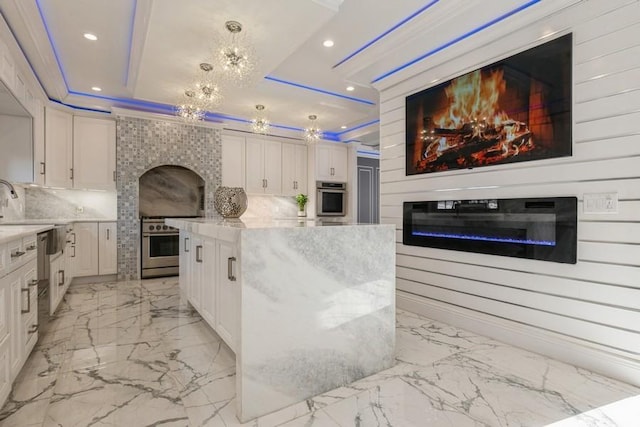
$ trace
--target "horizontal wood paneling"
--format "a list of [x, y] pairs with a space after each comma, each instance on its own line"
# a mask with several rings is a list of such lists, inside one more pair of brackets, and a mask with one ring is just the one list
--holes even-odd
[[[397, 288], [427, 302], [442, 303], [559, 334], [590, 349], [595, 345], [610, 349], [612, 355], [623, 355], [628, 359], [640, 363], [640, 167], [640, 37], [640, 2], [628, 0], [606, 2], [586, 1], [555, 14], [533, 25], [514, 30], [509, 36], [481, 44], [458, 55], [446, 51], [434, 57], [428, 69], [381, 91], [381, 221], [397, 226]], [[405, 97], [436, 84], [433, 80], [443, 81], [541, 43], [540, 34], [546, 31], [574, 34], [574, 62], [573, 155], [564, 158], [411, 176], [405, 175]], [[574, 196], [578, 198], [578, 263], [564, 264], [402, 245], [402, 202], [407, 201], [488, 198], [549, 197]], [[610, 214], [584, 214], [582, 202], [584, 193], [617, 192], [618, 212]]]

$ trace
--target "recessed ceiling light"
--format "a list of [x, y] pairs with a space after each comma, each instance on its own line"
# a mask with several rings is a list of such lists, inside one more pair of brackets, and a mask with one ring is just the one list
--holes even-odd
[[342, 125], [341, 128], [341, 129], [345, 129], [348, 127], [346, 125]]
[[346, 89], [348, 91], [353, 91], [355, 90], [354, 86], [347, 86]]
[[95, 86], [91, 88], [93, 91], [97, 91], [98, 92], [103, 90], [99, 87]]
[[92, 41], [96, 41], [98, 38], [97, 36], [91, 33], [85, 33], [83, 36], [87, 39]]
[[332, 47], [334, 46], [334, 42], [332, 40], [328, 39], [324, 41], [323, 44], [324, 47]]

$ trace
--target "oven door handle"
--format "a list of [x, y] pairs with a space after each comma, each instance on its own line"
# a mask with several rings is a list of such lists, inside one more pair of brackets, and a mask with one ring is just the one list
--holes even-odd
[[145, 238], [160, 236], [160, 237], [173, 236], [178, 236], [178, 233], [155, 233], [153, 234], [143, 234], [142, 237]]

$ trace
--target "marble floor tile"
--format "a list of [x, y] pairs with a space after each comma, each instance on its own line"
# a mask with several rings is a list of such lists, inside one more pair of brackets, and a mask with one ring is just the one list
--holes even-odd
[[[0, 412], [0, 427], [61, 426], [109, 426], [276, 427], [463, 426], [541, 426], [553, 423], [559, 427], [628, 427], [639, 418], [640, 389], [570, 365], [404, 311], [397, 310], [396, 365], [386, 370], [243, 424], [236, 417], [235, 384], [235, 355], [179, 294], [176, 277], [149, 280], [72, 285], [58, 311], [40, 331], [38, 343], [15, 382], [11, 395]], [[630, 425], [625, 419], [630, 416], [635, 419]]]

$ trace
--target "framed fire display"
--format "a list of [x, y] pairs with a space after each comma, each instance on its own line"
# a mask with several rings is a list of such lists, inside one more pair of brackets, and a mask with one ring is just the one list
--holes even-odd
[[571, 116], [572, 96], [572, 35], [569, 34], [409, 96], [406, 99], [406, 174], [410, 175], [567, 156], [572, 154]]

